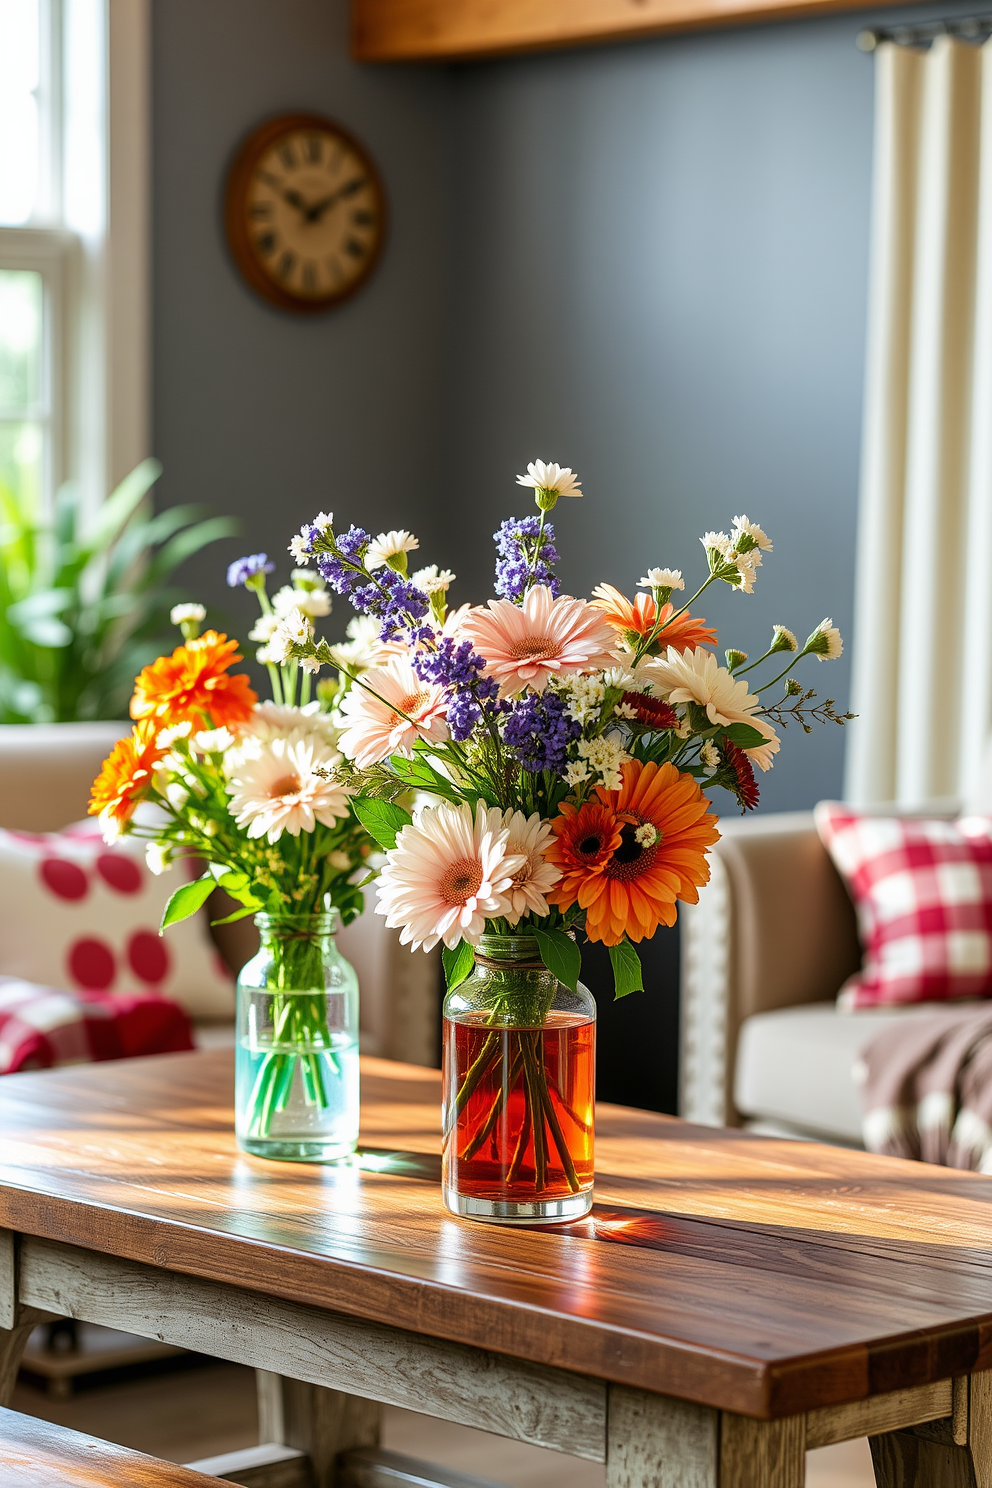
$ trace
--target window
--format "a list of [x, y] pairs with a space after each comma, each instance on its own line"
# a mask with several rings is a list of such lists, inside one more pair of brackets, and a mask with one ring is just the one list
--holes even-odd
[[62, 480], [74, 478], [94, 504], [148, 451], [146, 445], [148, 0], [0, 0], [0, 488], [41, 515]]

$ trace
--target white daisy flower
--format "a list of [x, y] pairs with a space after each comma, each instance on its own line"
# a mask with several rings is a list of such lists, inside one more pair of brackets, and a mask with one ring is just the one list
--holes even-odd
[[580, 481], [570, 467], [561, 467], [555, 463], [548, 463], [538, 460], [528, 464], [526, 475], [517, 477], [517, 484], [540, 491], [555, 492], [557, 496], [581, 497]]
[[310, 541], [301, 534], [297, 534], [290, 541], [288, 549], [295, 563], [302, 565], [307, 563], [311, 555]]
[[317, 821], [330, 827], [348, 814], [348, 790], [333, 775], [315, 774], [316, 768], [331, 772], [339, 757], [334, 751], [324, 748], [315, 740], [273, 738], [251, 755], [241, 759], [229, 783], [230, 809], [238, 825], [246, 828], [249, 838], [266, 837], [270, 843], [276, 842], [285, 831], [296, 837], [302, 831], [313, 832]]
[[292, 659], [294, 647], [307, 644], [312, 641], [313, 631], [311, 620], [297, 607], [292, 607], [279, 621], [265, 648], [268, 654], [268, 659], [279, 666]]
[[326, 617], [331, 612], [331, 598], [324, 587], [310, 587], [302, 589], [291, 586], [283, 586], [272, 597], [272, 608], [277, 617], [282, 618], [295, 608], [310, 619]]
[[197, 750], [203, 753], [223, 753], [233, 745], [235, 738], [225, 726], [211, 730], [202, 730], [193, 737], [193, 743]]
[[700, 759], [706, 774], [711, 777], [720, 765], [719, 752], [711, 740], [706, 740], [702, 746], [700, 752]]
[[826, 617], [809, 637], [804, 648], [804, 654], [814, 655], [821, 661], [838, 658], [843, 653], [843, 642], [839, 629], [833, 625], [832, 619]]
[[739, 551], [749, 551], [755, 547], [770, 553], [773, 549], [773, 544], [759, 525], [750, 521], [745, 515], [735, 517], [731, 541], [733, 546]]
[[401, 571], [406, 572], [406, 554], [419, 548], [419, 540], [406, 530], [392, 530], [378, 534], [370, 543], [365, 556], [365, 566], [369, 571], [385, 566], [398, 567], [392, 560], [402, 560]]
[[740, 576], [738, 583], [732, 585], [736, 592], [750, 594], [754, 592], [754, 586], [757, 568], [762, 565], [760, 552], [756, 547], [747, 551], [734, 551], [731, 555], [731, 560], [737, 569]]
[[665, 588], [671, 591], [684, 590], [685, 582], [681, 571], [667, 568], [653, 567], [648, 572], [639, 582], [639, 587], [650, 589]]
[[772, 641], [770, 648], [770, 652], [779, 652], [783, 651], [794, 652], [798, 650], [798, 643], [796, 635], [785, 627], [780, 625], [774, 625]]
[[431, 565], [413, 573], [412, 582], [425, 593], [429, 595], [445, 593], [457, 576], [450, 570], [439, 570], [437, 565]]
[[184, 623], [202, 623], [206, 617], [206, 608], [200, 603], [182, 603], [174, 606], [170, 612], [170, 620], [173, 625], [180, 626]]
[[273, 614], [261, 614], [248, 634], [250, 640], [266, 643], [270, 640], [279, 623], [279, 617]]
[[146, 864], [152, 875], [159, 876], [168, 871], [172, 865], [171, 849], [169, 844], [154, 841], [150, 841], [146, 844], [145, 855]]
[[[744, 752], [764, 770], [770, 769], [771, 755], [778, 752], [780, 745], [775, 729], [754, 711], [760, 707], [760, 697], [749, 693], [747, 679], [733, 676], [728, 669], [720, 666], [714, 653], [700, 647], [682, 653], [669, 646], [666, 658], [654, 658], [647, 667], [658, 692], [669, 702], [675, 704], [694, 703], [704, 709], [711, 725], [746, 723], [765, 736], [766, 744]], [[683, 726], [691, 733], [687, 719]], [[678, 729], [679, 737], [688, 736]]]

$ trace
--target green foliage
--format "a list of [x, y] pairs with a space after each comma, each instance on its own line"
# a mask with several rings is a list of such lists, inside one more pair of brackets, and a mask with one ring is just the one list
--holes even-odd
[[630, 942], [623, 940], [617, 945], [608, 947], [614, 974], [615, 990], [615, 999], [619, 999], [633, 992], [644, 990], [642, 969], [638, 953]]
[[174, 642], [168, 610], [187, 596], [167, 584], [175, 568], [210, 543], [237, 532], [237, 523], [231, 518], [204, 518], [202, 509], [186, 505], [152, 514], [148, 495], [162, 468], [148, 459], [131, 472], [94, 515], [87, 517], [78, 489], [65, 485], [56, 496], [51, 521], [40, 520], [6, 488], [0, 486], [0, 722], [10, 724], [125, 717], [135, 674]]
[[453, 950], [446, 946], [442, 947], [442, 960], [447, 990], [452, 991], [468, 978], [474, 965], [474, 951], [472, 945], [461, 940]]
[[558, 980], [574, 992], [577, 987], [581, 969], [581, 951], [573, 939], [562, 929], [542, 930], [535, 928], [533, 933], [538, 942], [542, 959], [547, 969], [555, 975]]
[[193, 915], [199, 910], [216, 887], [213, 875], [209, 872], [197, 880], [183, 884], [171, 896], [163, 914], [160, 931]]
[[743, 749], [750, 749], [757, 748], [766, 742], [766, 736], [753, 726], [743, 723], [735, 723], [728, 726], [721, 726], [717, 731], [720, 735], [729, 739], [734, 744]]
[[351, 802], [354, 813], [370, 836], [386, 851], [395, 847], [397, 836], [402, 827], [412, 822], [411, 814], [393, 802], [379, 798], [357, 797]]

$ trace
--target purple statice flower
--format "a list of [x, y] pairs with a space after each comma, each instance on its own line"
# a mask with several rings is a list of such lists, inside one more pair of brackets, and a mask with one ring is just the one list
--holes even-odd
[[[317, 568], [324, 580], [339, 594], [349, 595], [356, 585], [362, 584], [364, 577], [363, 558], [371, 539], [369, 533], [353, 525], [336, 539], [337, 552], [323, 552], [317, 555]], [[304, 534], [310, 530], [304, 527]]]
[[530, 586], [545, 585], [550, 588], [554, 597], [558, 596], [560, 585], [552, 566], [559, 560], [554, 544], [554, 530], [552, 524], [546, 522], [542, 533], [539, 516], [530, 516], [525, 518], [505, 520], [494, 535], [498, 555], [496, 570], [495, 590], [501, 597], [518, 602]]
[[231, 563], [227, 570], [227, 583], [229, 587], [238, 587], [247, 583], [251, 578], [273, 572], [276, 565], [268, 561], [267, 555], [263, 552], [243, 557]]
[[543, 693], [529, 693], [513, 704], [509, 715], [503, 724], [503, 737], [508, 748], [525, 770], [535, 773], [548, 769], [560, 774], [565, 766], [568, 746], [581, 735], [581, 725], [567, 712], [564, 700], [556, 693], [547, 688]]
[[469, 737], [486, 712], [493, 714], [502, 711], [498, 686], [493, 680], [482, 676], [486, 663], [484, 658], [473, 650], [470, 640], [459, 641], [452, 636], [441, 636], [433, 650], [418, 652], [413, 659], [414, 668], [425, 681], [444, 686], [452, 691], [447, 710], [447, 721], [452, 738], [459, 743]]
[[393, 640], [416, 628], [418, 622], [429, 613], [429, 601], [426, 595], [406, 577], [389, 568], [376, 569], [374, 578], [351, 591], [350, 601], [358, 613], [371, 614], [381, 622], [381, 635], [384, 640]]

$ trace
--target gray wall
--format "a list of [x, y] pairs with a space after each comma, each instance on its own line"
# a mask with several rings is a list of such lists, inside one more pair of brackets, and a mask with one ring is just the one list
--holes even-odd
[[[346, 9], [342, 0], [155, 0], [153, 7], [153, 124], [154, 446], [166, 469], [161, 495], [170, 504], [193, 499], [241, 516], [246, 536], [191, 566], [187, 582], [205, 597], [246, 616], [245, 596], [230, 597], [219, 577], [223, 559], [266, 548], [290, 569], [286, 545], [301, 521], [322, 508], [350, 512], [377, 530], [425, 507], [443, 436], [440, 394], [450, 209], [446, 157], [448, 80], [436, 70], [361, 70], [349, 60]], [[271, 114], [310, 108], [340, 119], [363, 139], [381, 166], [390, 200], [391, 236], [371, 287], [328, 316], [299, 318], [270, 307], [245, 287], [228, 260], [222, 231], [221, 194], [226, 165], [243, 135]]]

